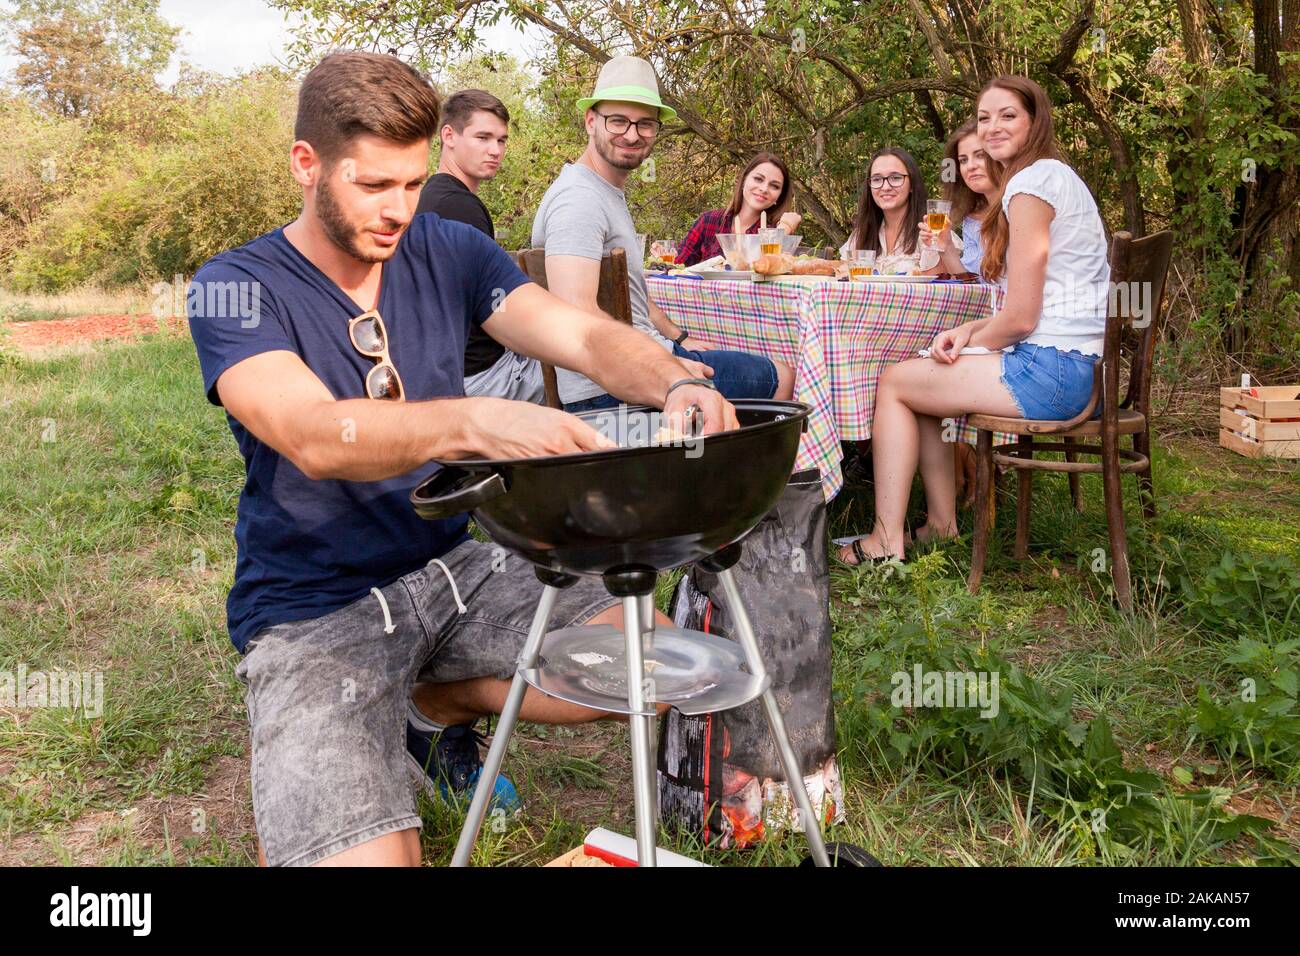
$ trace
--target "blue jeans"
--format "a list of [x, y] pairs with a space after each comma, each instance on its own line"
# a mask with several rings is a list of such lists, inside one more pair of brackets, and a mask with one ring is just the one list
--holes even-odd
[[1091, 395], [1094, 377], [1094, 367], [1099, 358], [1073, 350], [1063, 352], [1053, 347], [1036, 345], [1021, 342], [1010, 352], [1002, 353], [1002, 374], [1000, 380], [1008, 389], [1025, 419], [1060, 421], [1069, 419], [1082, 412]]
[[[714, 370], [712, 381], [722, 395], [728, 399], [758, 398], [772, 398], [780, 384], [774, 363], [765, 356], [744, 352], [725, 350], [690, 351], [674, 344], [673, 351], [674, 356], [704, 363]], [[616, 407], [621, 403], [619, 399], [603, 394], [563, 405], [564, 410], [571, 413]]]

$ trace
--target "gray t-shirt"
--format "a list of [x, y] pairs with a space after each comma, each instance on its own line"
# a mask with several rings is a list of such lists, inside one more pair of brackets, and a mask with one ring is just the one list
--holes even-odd
[[[548, 255], [569, 255], [598, 260], [616, 248], [623, 248], [628, 256], [630, 302], [635, 326], [648, 334], [668, 351], [672, 344], [656, 331], [648, 318], [647, 287], [641, 265], [640, 246], [624, 193], [585, 165], [570, 163], [565, 165], [542, 199], [533, 223], [531, 241], [533, 247], [544, 247]], [[582, 375], [563, 369], [557, 369], [557, 381], [561, 400], [566, 404], [604, 394], [604, 388]]]

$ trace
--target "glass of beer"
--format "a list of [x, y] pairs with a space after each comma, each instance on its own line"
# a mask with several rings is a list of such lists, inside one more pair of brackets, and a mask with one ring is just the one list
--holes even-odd
[[938, 248], [937, 237], [943, 230], [949, 226], [949, 215], [951, 211], [951, 202], [946, 200], [927, 200], [927, 210], [926, 223], [932, 234], [930, 244], [931, 248]]
[[849, 277], [851, 281], [864, 281], [873, 274], [876, 252], [872, 250], [853, 249], [846, 252], [845, 259], [848, 264]]
[[656, 240], [651, 246], [651, 256], [667, 264], [675, 264], [678, 250], [676, 240], [670, 239], [665, 239], [661, 240]]
[[759, 229], [760, 250], [762, 255], [782, 253], [782, 238], [784, 234], [782, 230], [775, 228]]

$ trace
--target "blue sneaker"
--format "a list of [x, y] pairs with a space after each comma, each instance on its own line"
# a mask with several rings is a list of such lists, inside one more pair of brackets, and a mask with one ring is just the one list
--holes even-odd
[[[436, 784], [438, 794], [446, 801], [471, 799], [483, 766], [478, 747], [486, 738], [470, 724], [452, 725], [439, 732], [423, 732], [408, 721], [406, 738], [408, 751], [426, 774], [426, 791]], [[522, 809], [522, 802], [513, 783], [503, 774], [497, 776], [488, 809], [489, 813], [499, 809], [512, 815]]]

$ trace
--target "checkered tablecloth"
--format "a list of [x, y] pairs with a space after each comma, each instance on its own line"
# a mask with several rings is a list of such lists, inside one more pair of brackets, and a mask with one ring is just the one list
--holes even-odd
[[878, 378], [888, 365], [917, 355], [942, 330], [992, 314], [995, 289], [981, 285], [823, 282], [805, 284], [653, 278], [648, 282], [651, 297], [679, 327], [717, 347], [763, 354], [795, 368], [794, 398], [813, 408], [796, 465], [797, 469], [819, 467], [828, 500], [842, 488], [840, 441], [869, 439]]

